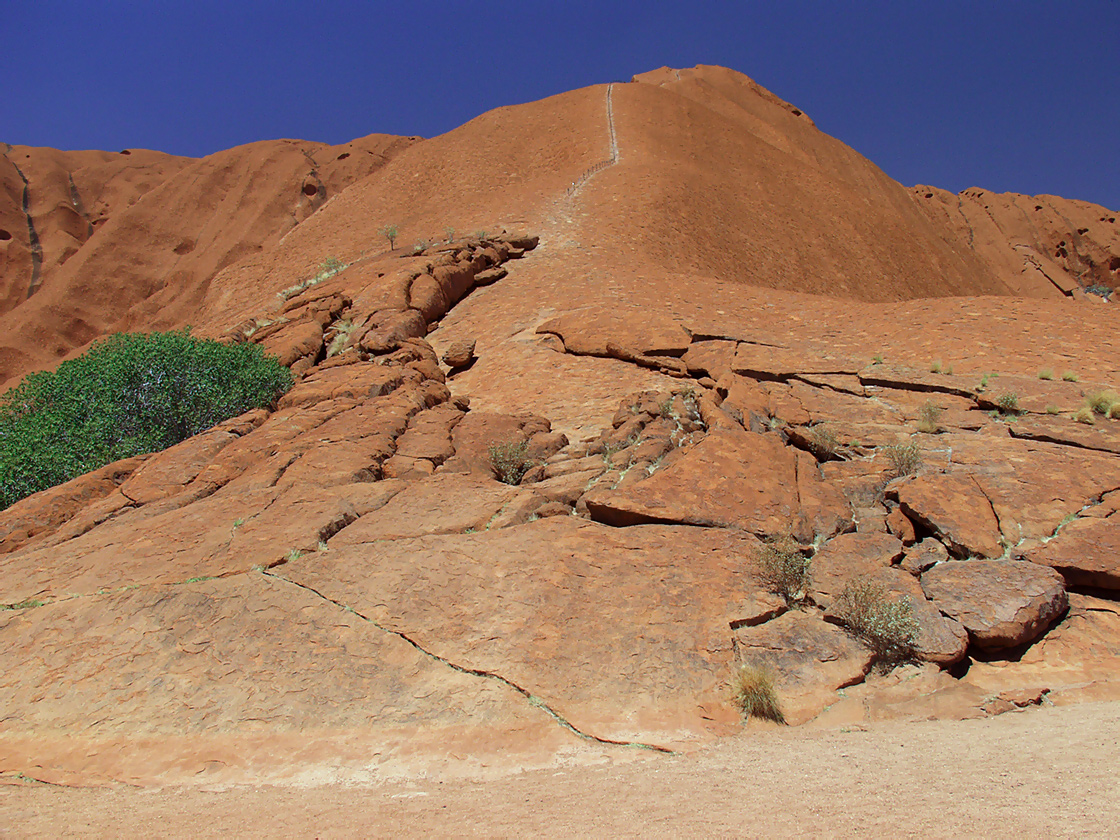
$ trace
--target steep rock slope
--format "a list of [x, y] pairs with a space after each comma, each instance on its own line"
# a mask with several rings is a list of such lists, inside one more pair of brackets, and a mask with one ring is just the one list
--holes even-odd
[[[26, 191], [19, 189], [20, 208], [26, 201], [44, 256], [40, 265], [30, 258], [34, 248], [16, 236], [2, 245], [15, 254], [5, 266], [9, 308], [0, 318], [0, 381], [55, 363], [58, 358], [112, 330], [166, 327], [197, 322], [197, 301], [216, 271], [272, 245], [338, 191], [381, 166], [411, 140], [376, 134], [338, 147], [299, 141], [268, 141], [224, 151], [198, 161], [143, 152], [122, 155], [129, 163], [117, 168], [115, 158], [101, 153], [64, 153], [15, 147], [6, 155], [5, 224], [14, 227], [12, 175], [17, 163], [27, 180]], [[98, 165], [78, 168], [83, 155], [91, 156]]]
[[[981, 717], [1033, 705], [1120, 696], [1120, 580], [1111, 546], [1120, 528], [1120, 423], [1099, 413], [1074, 420], [1087, 399], [1120, 383], [1115, 315], [1097, 296], [1075, 296], [1003, 259], [997, 225], [984, 248], [856, 153], [822, 134], [795, 108], [729, 70], [658, 72], [486, 114], [446, 135], [404, 146], [320, 206], [291, 140], [192, 164], [135, 206], [206, 207], [185, 225], [144, 215], [114, 223], [159, 253], [137, 253], [113, 323], [145, 326], [186, 323], [228, 341], [256, 341], [291, 367], [298, 381], [273, 412], [250, 412], [162, 453], [124, 461], [22, 501], [0, 515], [1, 774], [72, 784], [358, 781], [419, 773], [474, 773], [683, 750], [739, 730], [727, 680], [739, 662], [771, 666], [789, 721], [827, 726], [930, 717]], [[846, 584], [865, 578], [912, 603], [919, 626], [913, 665], [878, 675], [871, 647], [843, 629], [836, 605]], [[799, 605], [772, 591], [760, 562], [765, 540], [793, 538], [816, 572]], [[84, 287], [113, 253], [108, 240], [62, 266], [77, 296], [71, 307], [91, 329], [110, 322], [104, 298], [86, 305]], [[195, 279], [164, 283], [152, 273], [183, 240], [179, 228], [198, 231]], [[210, 196], [208, 172], [243, 213]], [[399, 227], [395, 250], [382, 232]]]

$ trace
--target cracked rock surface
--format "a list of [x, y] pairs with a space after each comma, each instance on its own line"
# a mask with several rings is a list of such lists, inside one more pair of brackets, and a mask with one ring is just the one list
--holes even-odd
[[[131, 182], [111, 155], [10, 150], [0, 165], [10, 195], [33, 191], [12, 218], [42, 235], [38, 250], [14, 236], [0, 265], [3, 373], [10, 376], [51, 362], [106, 330], [198, 324], [199, 335], [259, 344], [292, 368], [296, 383], [271, 411], [250, 412], [164, 451], [120, 462], [23, 500], [0, 515], [0, 776], [76, 784], [307, 783], [484, 774], [692, 750], [741, 730], [729, 683], [740, 665], [766, 666], [792, 724], [855, 726], [886, 720], [986, 717], [1034, 705], [1120, 698], [1115, 528], [1120, 504], [1120, 421], [1080, 409], [1120, 382], [1115, 306], [1081, 292], [1080, 277], [1104, 283], [1120, 244], [1108, 211], [1078, 201], [904, 189], [776, 97], [715, 67], [584, 90], [491, 114], [433, 140], [373, 136], [338, 149], [284, 140], [195, 162], [138, 152]], [[844, 592], [870, 582], [890, 604], [907, 602], [916, 626], [911, 660], [889, 670], [843, 610]], [[103, 189], [104, 208], [85, 201], [71, 251], [34, 192], [52, 166], [69, 172], [80, 196]], [[777, 545], [810, 568], [808, 578], [782, 590], [764, 560]], [[396, 220], [420, 241], [388, 247], [378, 225]], [[92, 298], [83, 292], [120, 262], [120, 283]], [[228, 200], [215, 209], [198, 186], [209, 173]], [[241, 171], [276, 193], [251, 191]]]

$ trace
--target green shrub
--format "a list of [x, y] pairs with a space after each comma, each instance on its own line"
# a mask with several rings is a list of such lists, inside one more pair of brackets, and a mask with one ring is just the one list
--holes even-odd
[[744, 664], [734, 674], [732, 680], [733, 701], [740, 710], [744, 718], [755, 717], [771, 720], [780, 724], [787, 723], [778, 701], [771, 672], [764, 668]]
[[57, 485], [119, 459], [162, 450], [245, 411], [269, 406], [292, 385], [291, 373], [254, 344], [224, 345], [216, 341], [195, 339], [186, 331], [146, 334], [118, 334], [97, 343], [81, 357], [62, 363], [56, 371], [29, 374], [19, 385], [0, 396], [0, 507], [5, 508], [33, 493]]
[[997, 408], [1001, 414], [1018, 414], [1020, 411], [1018, 395], [1012, 392], [1008, 392], [1001, 395], [997, 401]]
[[503, 443], [492, 444], [488, 448], [489, 459], [495, 475], [500, 482], [510, 485], [518, 485], [528, 470], [533, 466], [533, 462], [528, 456], [528, 442], [524, 440], [513, 440]]
[[1065, 371], [1062, 375], [1062, 380], [1068, 382], [1078, 382], [1078, 376], [1075, 372], [1071, 371]]
[[848, 584], [837, 598], [837, 615], [841, 623], [853, 634], [865, 642], [874, 652], [876, 662], [885, 668], [914, 658], [919, 629], [910, 600], [904, 596], [896, 600], [890, 600], [884, 587], [872, 580], [862, 579]]
[[1049, 381], [1054, 379], [1054, 374], [1052, 370], [1048, 369], [1043, 369], [1038, 372], [1038, 379], [1043, 380]]
[[811, 580], [811, 559], [805, 556], [801, 548], [791, 537], [770, 537], [765, 541], [758, 556], [759, 576], [766, 587], [771, 591], [781, 596], [791, 605], [803, 602], [807, 596]]

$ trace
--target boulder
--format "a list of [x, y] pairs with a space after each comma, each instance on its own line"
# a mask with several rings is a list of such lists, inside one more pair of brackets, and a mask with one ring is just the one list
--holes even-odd
[[980, 649], [992, 651], [1019, 646], [1033, 641], [1045, 632], [1067, 609], [1068, 601], [1064, 580], [1056, 571], [1031, 562], [995, 560], [968, 560], [940, 563], [921, 575], [921, 589], [942, 613], [958, 621], [965, 627], [973, 644]]
[[442, 356], [442, 361], [453, 370], [468, 366], [475, 358], [476, 341], [472, 339], [453, 342], [445, 351]]

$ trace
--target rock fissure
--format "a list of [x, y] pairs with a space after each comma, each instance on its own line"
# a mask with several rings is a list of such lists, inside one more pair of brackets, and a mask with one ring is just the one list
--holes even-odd
[[31, 212], [30, 184], [27, 178], [19, 167], [8, 157], [9, 161], [23, 182], [21, 205], [27, 225], [32, 264], [32, 272], [28, 287], [27, 298], [31, 297], [40, 287], [42, 280], [43, 249]]
[[308, 592], [359, 618], [384, 633], [398, 637], [422, 654], [459, 673], [501, 683], [525, 698], [530, 705], [541, 710], [563, 728], [583, 739], [600, 744], [648, 750], [673, 755], [675, 751], [659, 745], [633, 741], [625, 741], [603, 738], [580, 730], [543, 700], [502, 675], [483, 670], [462, 666], [428, 650], [404, 633], [385, 627], [351, 607], [324, 595], [312, 587], [266, 571], [261, 574]]

